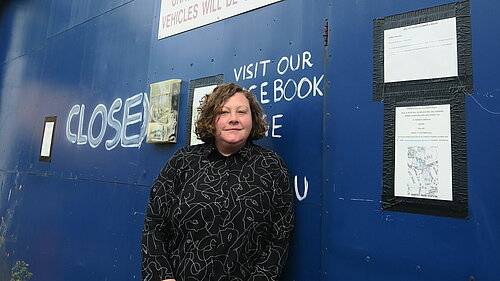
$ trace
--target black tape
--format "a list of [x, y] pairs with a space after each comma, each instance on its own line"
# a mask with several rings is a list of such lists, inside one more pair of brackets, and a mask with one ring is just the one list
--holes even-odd
[[[384, 101], [384, 142], [382, 210], [404, 212], [467, 219], [468, 215], [468, 188], [465, 113], [465, 95], [473, 92], [472, 62], [472, 51], [470, 17], [470, 1], [462, 1], [453, 3], [391, 16], [374, 20], [373, 95], [373, 101]], [[395, 177], [395, 113], [397, 107], [402, 107], [432, 105], [440, 105], [445, 104], [450, 104], [452, 171], [452, 201], [395, 196], [394, 181]], [[384, 83], [384, 30], [423, 23], [456, 17], [458, 76], [442, 78]]]
[[[465, 96], [463, 92], [456, 91], [450, 96], [445, 96], [423, 99], [419, 98], [397, 97], [389, 98], [384, 100], [384, 154], [383, 177], [382, 209], [388, 211], [394, 211], [415, 213], [431, 215], [467, 219], [468, 217], [468, 192], [467, 161], [465, 127]], [[396, 107], [407, 106], [439, 105], [442, 104], [450, 104], [451, 130], [452, 170], [452, 193], [453, 201], [414, 198], [412, 197], [396, 197], [394, 184], [395, 170], [395, 113]]]

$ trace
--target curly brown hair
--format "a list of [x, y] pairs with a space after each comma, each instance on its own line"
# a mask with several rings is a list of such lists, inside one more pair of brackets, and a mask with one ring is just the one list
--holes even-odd
[[256, 140], [262, 138], [268, 130], [268, 124], [265, 118], [264, 112], [253, 93], [244, 89], [240, 86], [233, 83], [225, 83], [217, 86], [212, 93], [206, 95], [203, 100], [201, 105], [198, 109], [198, 118], [196, 122], [195, 131], [196, 134], [199, 139], [205, 142], [212, 142], [214, 139], [216, 130], [215, 127], [216, 117], [228, 99], [237, 93], [241, 93], [248, 99], [252, 117], [252, 129], [248, 138], [250, 140]]

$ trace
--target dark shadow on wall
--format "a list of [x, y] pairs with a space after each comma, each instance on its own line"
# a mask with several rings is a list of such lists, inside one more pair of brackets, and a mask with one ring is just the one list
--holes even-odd
[[10, 21], [10, 17], [8, 13], [8, 6], [13, 4], [16, 1], [12, 0], [0, 0], [0, 32], [2, 32], [2, 34], [0, 34], [0, 63], [4, 62], [6, 58], [5, 47], [8, 46], [10, 39], [10, 30], [6, 30], [8, 29], [8, 22]]
[[4, 15], [3, 14], [4, 7], [9, 3], [13, 1], [9, 0], [0, 0], [0, 16]]

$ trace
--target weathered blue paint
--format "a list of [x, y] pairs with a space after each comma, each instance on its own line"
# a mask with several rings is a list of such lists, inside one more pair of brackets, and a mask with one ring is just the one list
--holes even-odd
[[[498, 83], [494, 77], [500, 58], [497, 51], [500, 43], [499, 38], [490, 35], [498, 33], [492, 29], [497, 20], [493, 15], [500, 11], [500, 5], [493, 1], [473, 1], [471, 5], [472, 37], [475, 94], [467, 97], [467, 140], [469, 191], [469, 220], [464, 220], [380, 211], [380, 192], [383, 152], [381, 148], [383, 140], [383, 104], [370, 101], [372, 75], [372, 19], [447, 3], [439, 1], [335, 1], [332, 10], [332, 47], [328, 68], [333, 83], [326, 100], [326, 107], [332, 118], [326, 118], [326, 144], [334, 147], [326, 155], [327, 171], [326, 176], [333, 178], [333, 185], [326, 185], [322, 209], [329, 211], [330, 216], [324, 218], [322, 231], [325, 253], [321, 262], [329, 280], [473, 280], [497, 280], [500, 272], [494, 261], [500, 252], [500, 244], [495, 240], [500, 232], [498, 197], [499, 167], [497, 159], [500, 155], [498, 143], [500, 130], [499, 119], [500, 105]], [[479, 104], [497, 113], [486, 112]]]
[[[85, 1], [77, 0], [13, 0], [3, 3], [0, 20], [0, 260], [0, 281], [9, 280], [11, 267], [19, 260], [27, 262], [35, 280], [140, 280], [140, 234], [150, 185], [168, 157], [185, 144], [189, 80], [220, 74], [229, 82], [236, 82], [254, 91], [266, 110], [271, 126], [268, 137], [258, 143], [275, 150], [283, 156], [296, 183], [296, 225], [289, 261], [282, 280], [450, 280], [495, 280], [500, 274], [496, 262], [500, 247], [496, 239], [500, 231], [498, 181], [500, 93], [495, 70], [500, 61], [500, 39], [495, 28], [500, 6], [496, 1], [472, 1], [473, 53], [475, 94], [467, 98], [467, 137], [469, 185], [469, 221], [380, 211], [383, 145], [383, 103], [372, 102], [372, 19], [446, 3], [441, 0], [409, 1], [322, 1], [288, 0], [157, 41], [160, 0]], [[159, 145], [125, 142], [139, 138], [144, 118], [143, 108], [149, 84], [173, 78], [183, 79], [177, 144]], [[58, 116], [51, 163], [38, 162], [43, 122], [45, 116]], [[110, 113], [119, 124], [108, 121], [101, 141], [83, 142], [83, 135], [96, 137], [104, 130], [100, 125], [105, 113]], [[324, 46], [324, 21], [328, 23], [329, 46]], [[117, 132], [128, 123], [118, 143], [113, 142]], [[300, 93], [293, 94], [292, 88], [300, 88]]]

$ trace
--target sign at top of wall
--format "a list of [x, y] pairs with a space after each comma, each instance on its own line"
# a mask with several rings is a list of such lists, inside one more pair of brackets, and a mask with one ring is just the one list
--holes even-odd
[[283, 0], [194, 0], [162, 0], [161, 5], [159, 26], [158, 39], [167, 37], [230, 17]]

